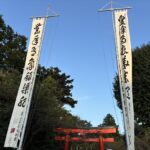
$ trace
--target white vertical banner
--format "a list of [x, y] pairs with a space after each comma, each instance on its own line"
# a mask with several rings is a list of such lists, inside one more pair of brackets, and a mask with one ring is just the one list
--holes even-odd
[[129, 27], [128, 22], [127, 9], [124, 9], [120, 10], [116, 10], [113, 12], [114, 20], [114, 28], [115, 32], [116, 48], [117, 58], [119, 77], [120, 86], [121, 96], [122, 106], [123, 110], [124, 124], [126, 137], [127, 147], [128, 150], [134, 150], [134, 112], [133, 103], [132, 84], [132, 54], [130, 38]]
[[33, 90], [36, 76], [38, 65], [40, 55], [42, 38], [43, 38], [43, 32], [46, 19], [45, 17], [40, 17], [38, 18], [33, 18], [29, 46], [26, 58], [25, 66], [24, 69], [20, 85], [16, 99], [16, 100], [12, 114], [8, 129], [5, 141], [4, 147], [8, 147], [17, 148], [19, 143], [24, 125], [25, 117], [29, 114], [25, 114], [29, 111], [28, 110], [31, 101], [32, 95]]

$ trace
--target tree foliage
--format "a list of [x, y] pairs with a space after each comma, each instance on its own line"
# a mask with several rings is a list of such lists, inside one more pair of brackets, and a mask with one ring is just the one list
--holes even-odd
[[[142, 47], [138, 47], [134, 49], [133, 54], [133, 99], [134, 105], [135, 121], [143, 126], [149, 126], [150, 124], [150, 84], [150, 44], [146, 44], [148, 45], [143, 45]], [[114, 95], [117, 101], [119, 108], [121, 108], [122, 110], [121, 101], [119, 86], [119, 83], [118, 76], [116, 76], [114, 82]]]
[[[98, 127], [115, 127], [116, 129], [116, 133], [114, 134], [110, 134], [111, 136], [117, 138], [115, 137], [120, 138], [121, 138], [119, 134], [119, 132], [118, 127], [119, 127], [116, 123], [114, 118], [111, 114], [107, 114], [104, 118], [102, 124], [98, 125]], [[108, 134], [108, 136], [109, 136], [109, 135]]]
[[71, 91], [73, 87], [72, 82], [73, 84], [73, 79], [70, 79], [70, 75], [66, 75], [65, 73], [61, 73], [61, 72], [58, 67], [53, 67], [46, 69], [43, 67], [39, 67], [39, 70], [38, 71], [40, 80], [42, 80], [49, 76], [57, 82], [56, 84], [57, 84], [55, 91], [55, 94], [57, 91], [57, 96], [58, 98], [62, 103], [70, 105], [72, 107], [74, 107], [77, 102], [77, 101], [72, 98], [72, 94]]
[[114, 127], [117, 126], [114, 118], [111, 114], [107, 114], [105, 118], [103, 119], [103, 123], [99, 125], [101, 127], [114, 126]]
[[[52, 75], [51, 73], [44, 78], [36, 87], [35, 91], [34, 92], [34, 97], [33, 104], [31, 109], [30, 118], [28, 126], [28, 132], [25, 149], [29, 150], [36, 149], [45, 149], [44, 145], [45, 145], [51, 149], [57, 149], [56, 144], [54, 141], [54, 128], [59, 128], [57, 127], [66, 128], [85, 127], [90, 127], [91, 125], [90, 123], [84, 120], [82, 120], [78, 117], [77, 116], [73, 116], [70, 112], [64, 109], [64, 105], [63, 101], [61, 101], [62, 97], [67, 97], [71, 95], [70, 92], [66, 92], [65, 88], [70, 91], [68, 88], [73, 87], [71, 86], [72, 80], [68, 80], [70, 76], [65, 75], [64, 72], [62, 75], [60, 72], [56, 74], [55, 70], [58, 70], [58, 68], [51, 68], [50, 72], [52, 72]], [[64, 82], [67, 78], [67, 84]], [[41, 134], [43, 135], [41, 139]], [[68, 86], [63, 86], [66, 85]], [[40, 144], [43, 143], [42, 145]]]
[[25, 48], [26, 50], [26, 40], [27, 40], [25, 36], [19, 35], [19, 34], [14, 32], [12, 28], [8, 25], [6, 25], [2, 17], [1, 15], [0, 18], [0, 66], [4, 68], [8, 68], [8, 67], [18, 69], [21, 73], [24, 65], [24, 64], [26, 53]]
[[[37, 79], [32, 101], [27, 128], [27, 131], [25, 137], [25, 149], [29, 150], [40, 149], [38, 150], [45, 149], [61, 149], [62, 147], [61, 143], [57, 145], [54, 140], [54, 128], [60, 127], [69, 128], [84, 128], [91, 127], [91, 124], [85, 120], [80, 119], [78, 116], [73, 116], [69, 111], [64, 108], [64, 104], [60, 99], [64, 96], [65, 96], [62, 92], [62, 88], [59, 84], [58, 80], [56, 78], [56, 80], [50, 75], [41, 80]], [[17, 71], [13, 69], [9, 70], [8, 69], [6, 70], [0, 69], [0, 90], [3, 92], [0, 92], [0, 134], [1, 132], [0, 141], [0, 148], [2, 148], [4, 143], [5, 138], [8, 126], [12, 111], [15, 101], [21, 76], [20, 72]], [[42, 134], [42, 139], [41, 137]]]

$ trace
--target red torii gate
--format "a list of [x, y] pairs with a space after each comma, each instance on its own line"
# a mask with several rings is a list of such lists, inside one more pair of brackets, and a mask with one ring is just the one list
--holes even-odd
[[[104, 143], [107, 142], [114, 142], [114, 138], [103, 138], [103, 136], [101, 135], [105, 134], [116, 133], [116, 128], [112, 127], [107, 127], [109, 128], [92, 129], [68, 129], [58, 128], [54, 130], [55, 132], [60, 133], [65, 133], [65, 136], [55, 136], [55, 140], [61, 141], [65, 141], [65, 143], [64, 150], [68, 150], [69, 146], [69, 141], [75, 142], [79, 141], [86, 142], [98, 142], [99, 144], [99, 146], [100, 150], [104, 150]], [[99, 137], [97, 138], [88, 138], [84, 139], [79, 137], [70, 137], [71, 132], [72, 133], [79, 133], [83, 135], [86, 134], [99, 134]]]

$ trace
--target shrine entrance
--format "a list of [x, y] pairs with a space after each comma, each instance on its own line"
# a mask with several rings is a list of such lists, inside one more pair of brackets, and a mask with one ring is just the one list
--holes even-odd
[[[59, 135], [55, 136], [55, 140], [59, 141], [63, 141], [65, 142], [64, 146], [64, 150], [69, 150], [69, 142], [84, 142], [99, 143], [99, 150], [104, 150], [104, 143], [109, 142], [114, 142], [114, 138], [110, 137], [112, 138], [105, 138], [104, 135], [108, 134], [112, 134], [116, 133], [116, 128], [114, 127], [105, 127], [107, 128], [90, 129], [72, 129], [56, 128], [54, 131]], [[96, 137], [91, 137], [94, 135], [96, 135]]]

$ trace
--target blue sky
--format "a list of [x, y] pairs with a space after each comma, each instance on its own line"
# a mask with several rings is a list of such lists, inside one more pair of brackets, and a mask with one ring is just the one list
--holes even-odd
[[[20, 34], [22, 34], [29, 38], [31, 29], [31, 21], [30, 17], [35, 16], [45, 16], [49, 5], [55, 11], [61, 15], [55, 18], [50, 18], [47, 22], [40, 63], [47, 67], [54, 66], [58, 66], [62, 72], [69, 74], [74, 81], [73, 83], [74, 87], [72, 92], [74, 98], [78, 100], [78, 103], [74, 109], [66, 106], [72, 113], [79, 116], [83, 119], [90, 121], [95, 126], [101, 123], [104, 117], [110, 112], [115, 118], [120, 127], [120, 130], [123, 131], [122, 118], [120, 111], [117, 107], [113, 97], [112, 88], [113, 79], [117, 71], [116, 63], [115, 50], [111, 13], [107, 12], [100, 13], [96, 11], [110, 1], [107, 0], [24, 0], [0, 0], [0, 14], [2, 14], [6, 24], [10, 25], [14, 30]], [[114, 6], [117, 7], [129, 6], [134, 7], [129, 12], [129, 20], [132, 48], [134, 48], [150, 41], [149, 34], [150, 36], [150, 23], [149, 19], [150, 11], [150, 1], [134, 0], [114, 0]]]

